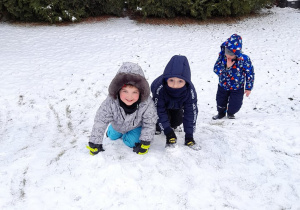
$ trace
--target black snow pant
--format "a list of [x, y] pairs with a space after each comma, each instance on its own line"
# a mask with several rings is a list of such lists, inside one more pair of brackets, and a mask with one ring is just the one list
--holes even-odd
[[226, 90], [219, 85], [218, 86], [218, 90], [216, 95], [217, 107], [218, 112], [223, 114], [227, 112], [227, 113], [232, 115], [238, 112], [242, 106], [244, 93], [244, 88], [237, 90]]
[[[168, 109], [167, 111], [168, 117], [170, 124], [171, 128], [176, 128], [183, 123], [183, 109]], [[156, 130], [159, 131], [161, 130], [157, 122], [156, 126]]]
[[168, 111], [167, 109], [168, 115], [168, 116], [170, 123], [171, 127], [175, 129], [177, 127], [183, 123], [183, 109], [169, 109]]

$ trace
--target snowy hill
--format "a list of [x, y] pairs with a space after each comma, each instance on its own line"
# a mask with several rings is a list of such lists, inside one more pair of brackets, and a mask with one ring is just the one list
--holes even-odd
[[[169, 26], [140, 24], [126, 18], [113, 18], [103, 22], [85, 23], [63, 26], [25, 26], [0, 23], [0, 106], [0, 209], [131, 209], [190, 209], [279, 209], [300, 209], [300, 66], [300, 10], [288, 8], [273, 8], [260, 17], [245, 20], [235, 23], [225, 24]], [[143, 69], [150, 84], [161, 73], [169, 60], [175, 54], [185, 55], [189, 59], [193, 81], [197, 91], [199, 112], [195, 140], [203, 149], [195, 152], [183, 145], [183, 133], [178, 133], [180, 146], [172, 151], [165, 151], [165, 139], [163, 135], [156, 136], [147, 155], [141, 156], [134, 153], [120, 141], [103, 140], [106, 151], [95, 156], [90, 156], [86, 147], [96, 111], [107, 95], [107, 88], [122, 62], [137, 62]], [[235, 32], [243, 36], [243, 51], [252, 59], [256, 75], [255, 86], [249, 98], [245, 98], [243, 106], [235, 120], [226, 119], [217, 121], [210, 119], [216, 112], [215, 97], [218, 79], [213, 72], [213, 67], [218, 55], [221, 43]]]

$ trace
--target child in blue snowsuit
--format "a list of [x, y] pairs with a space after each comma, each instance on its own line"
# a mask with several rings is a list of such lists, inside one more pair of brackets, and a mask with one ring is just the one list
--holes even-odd
[[214, 67], [214, 72], [219, 76], [219, 80], [218, 89], [216, 96], [217, 108], [218, 114], [212, 118], [215, 120], [225, 117], [226, 113], [229, 119], [235, 119], [234, 114], [238, 112], [242, 105], [244, 93], [248, 97], [253, 89], [254, 79], [254, 68], [249, 57], [242, 53], [242, 37], [236, 34], [234, 34], [226, 40], [221, 46], [221, 51], [217, 60]]
[[151, 90], [154, 102], [157, 109], [157, 113], [159, 118], [157, 122], [157, 134], [159, 134], [162, 130], [166, 136], [166, 146], [174, 146], [177, 142], [177, 138], [174, 129], [183, 123], [185, 135], [185, 145], [195, 148], [195, 142], [193, 136], [193, 134], [196, 128], [196, 122], [198, 113], [197, 102], [197, 95], [193, 84], [191, 81], [191, 73], [188, 61], [186, 56], [174, 55], [168, 63], [162, 75], [155, 79], [151, 85]]

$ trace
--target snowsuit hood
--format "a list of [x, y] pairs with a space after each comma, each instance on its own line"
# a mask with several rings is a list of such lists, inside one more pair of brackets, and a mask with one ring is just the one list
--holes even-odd
[[240, 35], [234, 34], [233, 33], [223, 44], [222, 42], [221, 48], [221, 52], [225, 54], [225, 47], [231, 51], [238, 57], [240, 57], [242, 53], [242, 37]]
[[149, 84], [145, 78], [143, 71], [139, 65], [134, 63], [129, 62], [125, 62], [120, 68], [110, 84], [108, 90], [109, 94], [112, 98], [117, 99], [118, 95], [118, 93], [123, 86], [123, 85], [128, 84], [132, 85], [139, 89], [140, 92], [141, 102], [145, 101], [150, 95], [150, 91]]
[[163, 78], [166, 79], [173, 77], [176, 77], [185, 80], [189, 85], [193, 84], [191, 82], [191, 72], [189, 64], [187, 58], [184, 56], [178, 55], [174, 55], [168, 63], [163, 73]]

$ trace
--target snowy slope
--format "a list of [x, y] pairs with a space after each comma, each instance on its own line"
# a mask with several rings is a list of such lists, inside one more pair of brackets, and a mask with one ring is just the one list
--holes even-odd
[[[228, 24], [169, 26], [140, 24], [126, 18], [113, 18], [103, 22], [85, 23], [63, 26], [24, 26], [0, 23], [0, 184], [0, 209], [152, 209], [269, 209], [300, 209], [300, 78], [299, 74], [300, 66], [300, 14], [299, 10], [273, 8], [261, 17]], [[149, 83], [162, 73], [169, 59], [176, 54], [186, 55], [189, 60], [192, 72], [192, 78], [198, 94], [199, 113], [195, 137], [202, 150], [194, 151], [183, 145], [183, 133], [178, 133], [180, 146], [172, 151], [165, 151], [164, 135], [156, 136], [148, 154], [143, 156], [137, 155], [120, 141], [104, 140], [105, 152], [91, 157], [85, 147], [91, 131], [96, 110], [107, 95], [107, 87], [123, 61], [137, 62], [144, 70]], [[220, 44], [235, 32], [243, 37], [244, 53], [250, 56], [256, 72], [255, 88], [249, 98], [245, 98], [242, 109], [236, 115], [237, 119], [213, 121], [211, 117], [216, 113], [215, 97], [218, 79], [213, 72], [213, 66], [217, 58]]]

